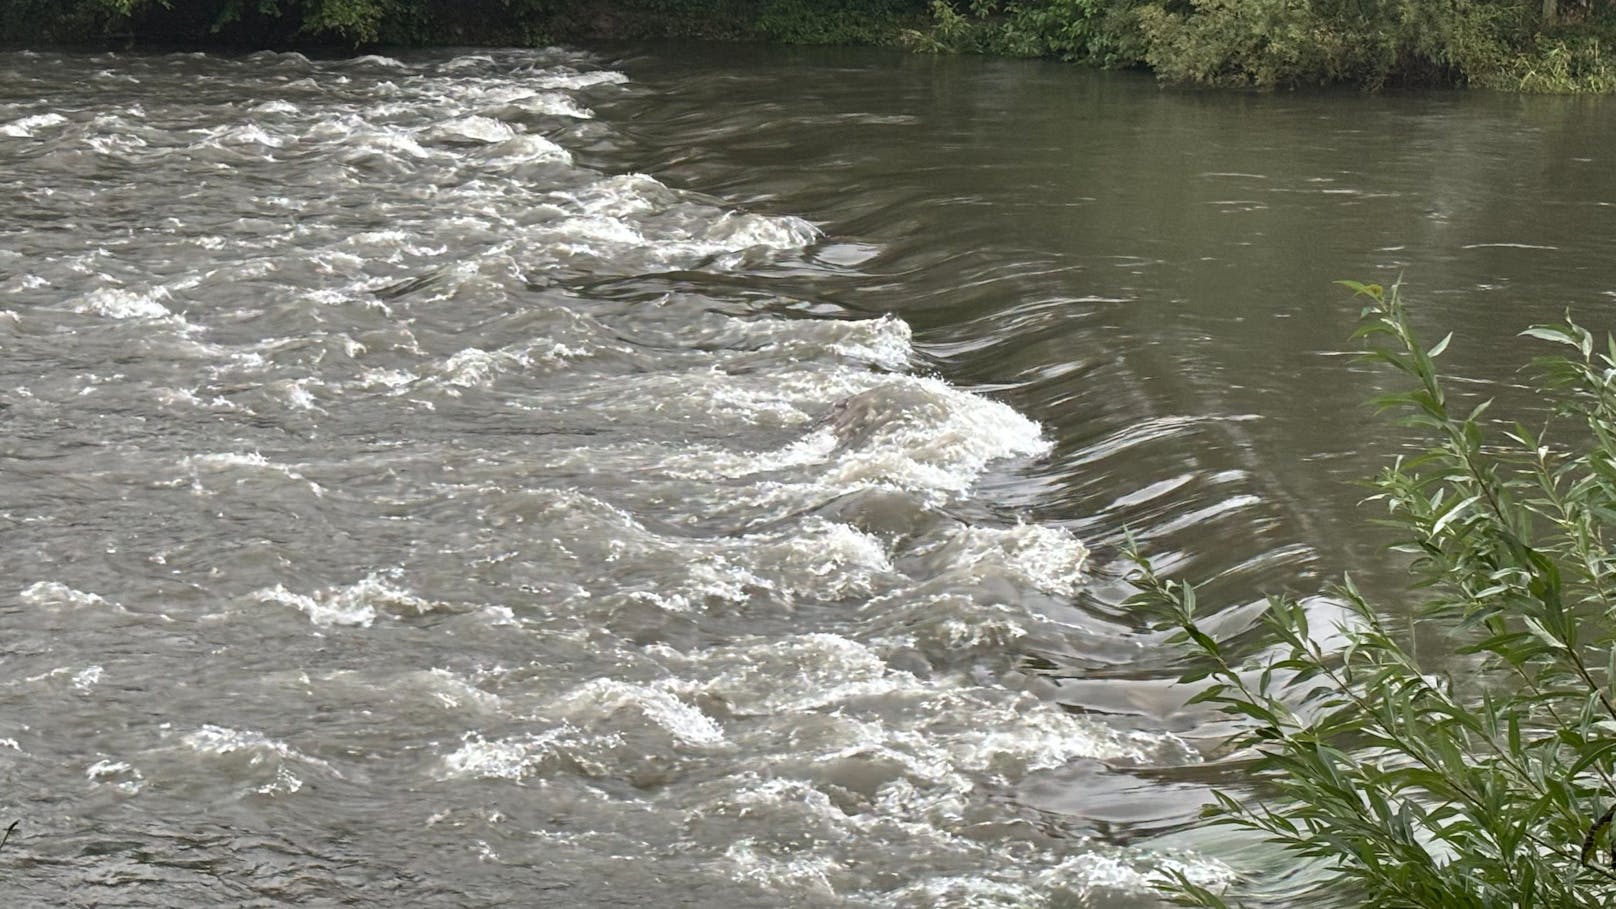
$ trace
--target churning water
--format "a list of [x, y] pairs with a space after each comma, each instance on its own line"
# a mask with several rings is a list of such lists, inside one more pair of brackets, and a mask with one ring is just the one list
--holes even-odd
[[[4, 427], [0, 805], [24, 824], [5, 853], [7, 901], [37, 905], [1025, 905], [1128, 897], [1164, 866], [1217, 880], [1220, 864], [1107, 842], [1015, 797], [1045, 770], [1183, 766], [1198, 754], [1171, 732], [1092, 720], [1003, 682], [1011, 642], [1037, 632], [1084, 583], [1085, 546], [1068, 529], [987, 517], [969, 505], [986, 470], [1013, 470], [1051, 448], [1039, 425], [1006, 405], [918, 369], [908, 324], [770, 293], [769, 269], [844, 274], [865, 251], [829, 242], [812, 223], [584, 163], [584, 150], [622, 127], [590, 110], [629, 78], [582, 55], [548, 52], [315, 62], [293, 53], [222, 57], [8, 55], [0, 59], [0, 174], [6, 198], [0, 259], [0, 414]], [[592, 293], [590, 286], [643, 275], [687, 276], [652, 297]]]
[[1511, 393], [1515, 331], [1574, 302], [1587, 323], [1615, 283], [1613, 122], [1582, 103], [1434, 95], [1385, 98], [1164, 94], [1147, 81], [1040, 65], [688, 46], [596, 54], [506, 51], [313, 61], [298, 55], [0, 54], [0, 823], [22, 822], [0, 854], [0, 899], [14, 905], [1156, 907], [1151, 878], [1176, 870], [1208, 884], [1252, 874], [1274, 905], [1313, 904], [1306, 873], [1196, 824], [1207, 785], [1244, 786], [1211, 716], [1183, 707], [1172, 651], [1125, 609], [1119, 542], [1129, 529], [1164, 567], [1202, 579], [1220, 631], [1243, 629], [1266, 588], [1316, 593], [1321, 577], [1353, 561], [1367, 590], [1390, 588], [1343, 485], [1386, 453], [1357, 403], [1383, 383], [1340, 357], [1354, 306], [1329, 280], [1391, 278], [1406, 267], [1425, 323], [1462, 328], [1448, 356], [1486, 393]]

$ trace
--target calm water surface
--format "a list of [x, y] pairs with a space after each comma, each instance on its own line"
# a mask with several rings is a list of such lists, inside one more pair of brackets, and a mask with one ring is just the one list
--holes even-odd
[[1458, 331], [1448, 359], [1470, 388], [1523, 405], [1517, 330], [1565, 310], [1603, 330], [1616, 300], [1616, 123], [1606, 102], [1461, 94], [1395, 96], [1198, 94], [1053, 65], [685, 45], [311, 61], [300, 56], [0, 54], [0, 821], [23, 819], [0, 864], [16, 905], [1156, 907], [1149, 880], [1170, 869], [1211, 884], [1245, 877], [1269, 906], [1316, 905], [1306, 870], [1194, 822], [1209, 783], [1243, 787], [1241, 767], [1218, 760], [1219, 727], [1171, 685], [1175, 657], [1125, 608], [1119, 545], [1129, 529], [1161, 563], [1199, 580], [1233, 633], [1267, 590], [1312, 595], [1349, 565], [1395, 612], [1397, 580], [1348, 485], [1405, 444], [1358, 404], [1390, 381], [1346, 356], [1356, 305], [1333, 279], [1406, 280], [1423, 326]]

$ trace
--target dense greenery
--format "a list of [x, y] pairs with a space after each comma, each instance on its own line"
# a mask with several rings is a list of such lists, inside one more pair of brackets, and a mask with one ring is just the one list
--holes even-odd
[[1396, 84], [1464, 84], [1533, 91], [1616, 91], [1616, 67], [1605, 48], [1616, 41], [1616, 0], [0, 0], [0, 41], [12, 43], [124, 41], [280, 46], [324, 43], [341, 45], [524, 44], [595, 37], [626, 38], [674, 37], [818, 44], [904, 44], [917, 50], [1057, 58], [1109, 67], [1149, 67], [1168, 82], [1267, 87], [1346, 83], [1373, 89]]
[[0, 41], [19, 43], [103, 41], [107, 38], [156, 42], [280, 46], [320, 44], [347, 45], [537, 44], [555, 40], [590, 37], [635, 38], [665, 37], [775, 41], [806, 44], [893, 44], [902, 27], [922, 23], [926, 12], [923, 0], [513, 0], [0, 0]]
[[1463, 84], [1538, 91], [1609, 91], [1616, 88], [1616, 69], [1601, 41], [1616, 40], [1616, 5], [1606, 0], [1420, 0], [956, 0], [934, 0], [931, 26], [908, 35], [912, 44], [936, 49], [1064, 58], [1111, 66], [1147, 65], [1167, 81], [1197, 84], [1273, 87], [1344, 82], [1374, 89], [1390, 84]]
[[[1217, 821], [1255, 830], [1295, 854], [1315, 859], [1364, 906], [1517, 909], [1609, 906], [1616, 895], [1616, 852], [1610, 824], [1616, 805], [1616, 555], [1608, 536], [1616, 524], [1616, 339], [1600, 345], [1589, 331], [1571, 323], [1526, 331], [1569, 352], [1539, 361], [1554, 413], [1539, 432], [1515, 423], [1497, 439], [1485, 405], [1456, 409], [1432, 364], [1448, 340], [1427, 351], [1417, 342], [1396, 289], [1354, 285], [1370, 301], [1361, 335], [1371, 339], [1373, 356], [1401, 371], [1413, 387], [1381, 400], [1431, 440], [1421, 456], [1397, 461], [1376, 480], [1377, 496], [1413, 559], [1410, 598], [1393, 612], [1414, 612], [1409, 626], [1389, 622], [1347, 581], [1338, 592], [1347, 620], [1321, 629], [1297, 600], [1275, 598], [1265, 615], [1265, 651], [1213, 639], [1190, 585], [1160, 577], [1141, 559], [1137, 605], [1155, 613], [1193, 655], [1188, 681], [1202, 688], [1196, 701], [1215, 705], [1244, 724], [1231, 746], [1271, 797], [1248, 803], [1223, 795], [1208, 811]], [[1187, 904], [1221, 908], [1226, 898], [1180, 880], [1176, 894]], [[1419, 659], [1414, 644], [1441, 641], [1438, 653]]]

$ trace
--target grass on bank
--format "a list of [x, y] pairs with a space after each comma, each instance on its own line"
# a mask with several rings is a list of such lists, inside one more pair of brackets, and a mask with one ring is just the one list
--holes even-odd
[[[1421, 455], [1400, 459], [1374, 479], [1374, 499], [1404, 540], [1397, 548], [1413, 560], [1407, 602], [1389, 605], [1392, 614], [1413, 616], [1391, 623], [1345, 579], [1335, 592], [1350, 617], [1344, 628], [1312, 629], [1304, 606], [1285, 596], [1271, 600], [1262, 623], [1266, 650], [1242, 654], [1205, 632], [1192, 585], [1160, 576], [1139, 558], [1134, 606], [1153, 614], [1185, 649], [1197, 698], [1245, 724], [1231, 743], [1270, 797], [1245, 802], [1223, 793], [1206, 810], [1213, 822], [1254, 830], [1298, 857], [1322, 861], [1330, 882], [1367, 909], [1567, 909], [1609, 906], [1616, 893], [1616, 694], [1616, 555], [1610, 539], [1616, 528], [1616, 339], [1602, 341], [1575, 323], [1530, 328], [1525, 334], [1557, 346], [1561, 353], [1538, 360], [1541, 393], [1553, 403], [1552, 416], [1538, 429], [1486, 419], [1488, 403], [1456, 410], [1434, 365], [1449, 341], [1426, 348], [1416, 338], [1397, 288], [1352, 284], [1368, 302], [1361, 330], [1371, 356], [1401, 372], [1410, 387], [1377, 401], [1429, 440]], [[1179, 879], [1168, 890], [1185, 905], [1226, 908], [1234, 898]], [[1415, 636], [1452, 645], [1437, 664], [1420, 661], [1411, 646]]]

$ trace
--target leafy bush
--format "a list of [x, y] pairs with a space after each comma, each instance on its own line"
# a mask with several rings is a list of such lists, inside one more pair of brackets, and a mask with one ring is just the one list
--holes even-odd
[[[1191, 585], [1159, 576], [1140, 558], [1135, 605], [1153, 612], [1192, 656], [1185, 681], [1203, 686], [1196, 698], [1246, 723], [1232, 742], [1277, 797], [1255, 804], [1221, 793], [1207, 811], [1212, 820], [1257, 831], [1295, 855], [1324, 861], [1332, 879], [1356, 892], [1355, 906], [1460, 909], [1561, 909], [1610, 905], [1616, 894], [1616, 853], [1610, 825], [1616, 806], [1616, 556], [1608, 538], [1616, 522], [1616, 339], [1599, 348], [1590, 332], [1572, 323], [1531, 328], [1524, 334], [1565, 347], [1568, 354], [1538, 361], [1554, 411], [1537, 433], [1517, 424], [1493, 441], [1483, 420], [1488, 404], [1455, 410], [1433, 365], [1448, 339], [1427, 350], [1417, 341], [1396, 288], [1351, 285], [1370, 302], [1359, 335], [1371, 341], [1370, 356], [1403, 372], [1413, 387], [1378, 401], [1430, 438], [1423, 454], [1395, 462], [1374, 481], [1375, 499], [1406, 538], [1398, 549], [1412, 556], [1411, 628], [1393, 628], [1347, 579], [1337, 591], [1350, 619], [1324, 641], [1297, 600], [1273, 598], [1262, 622], [1273, 648], [1249, 662], [1204, 631]], [[1420, 630], [1437, 632], [1464, 666], [1459, 679], [1415, 658], [1409, 641]], [[1171, 890], [1185, 904], [1222, 908], [1224, 897], [1180, 878]]]
[[874, 45], [891, 44], [897, 35], [899, 23], [917, 18], [918, 9], [913, 0], [764, 0], [756, 15], [756, 29], [765, 38], [783, 43], [813, 45]]
[[909, 32], [909, 44], [923, 50], [951, 53], [985, 53], [1016, 57], [1048, 57], [1113, 67], [1138, 64], [1144, 49], [1131, 17], [1135, 0], [973, 0], [962, 8], [945, 0], [933, 0], [930, 27], [926, 32]]
[[1464, 0], [1364, 0], [1360, 2], [1328, 2], [1324, 0], [1194, 0], [1189, 10], [1171, 11], [1168, 4], [1154, 4], [1140, 9], [1137, 21], [1147, 46], [1145, 59], [1164, 79], [1181, 82], [1268, 87], [1348, 82], [1376, 89], [1389, 82], [1452, 83], [1495, 68], [1509, 55], [1506, 40], [1523, 8], [1518, 4], [1481, 3]]
[[1616, 60], [1612, 60], [1596, 35], [1573, 35], [1562, 37], [1538, 36], [1530, 49], [1521, 52], [1505, 64], [1477, 79], [1478, 84], [1488, 87], [1539, 93], [1608, 93], [1616, 91]]

